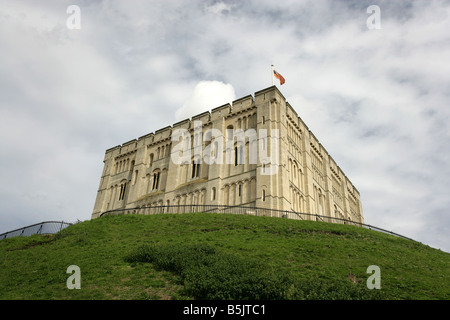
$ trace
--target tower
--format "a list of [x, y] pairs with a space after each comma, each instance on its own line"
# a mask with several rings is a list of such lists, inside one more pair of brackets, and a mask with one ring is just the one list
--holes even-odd
[[103, 171], [92, 216], [96, 218], [108, 210], [145, 207], [144, 213], [152, 213], [165, 208], [173, 210], [203, 210], [225, 205], [250, 208], [266, 208], [269, 215], [277, 215], [284, 210], [336, 218], [346, 219], [364, 223], [359, 192], [287, 101], [275, 85], [262, 90], [206, 112], [197, 115], [105, 151]]

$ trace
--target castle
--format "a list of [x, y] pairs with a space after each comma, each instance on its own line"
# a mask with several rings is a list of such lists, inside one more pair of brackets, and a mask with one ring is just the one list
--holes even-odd
[[107, 150], [104, 159], [104, 167], [92, 216], [92, 220], [108, 210], [145, 207], [199, 205], [217, 206], [224, 205], [262, 208], [300, 212], [338, 218], [364, 223], [359, 192], [282, 95], [275, 85], [255, 93], [214, 109], [210, 112], [205, 112]]

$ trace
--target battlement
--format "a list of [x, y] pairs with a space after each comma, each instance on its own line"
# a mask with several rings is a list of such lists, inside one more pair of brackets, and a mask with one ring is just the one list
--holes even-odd
[[120, 150], [130, 144], [130, 142], [135, 142], [138, 140], [145, 140], [151, 143], [170, 137], [171, 133], [173, 129], [189, 129], [193, 128], [193, 121], [200, 121], [203, 123], [207, 123], [213, 121], [232, 115], [236, 114], [255, 105], [256, 99], [261, 100], [261, 99], [265, 100], [267, 94], [267, 99], [273, 98], [277, 95], [281, 96], [285, 100], [281, 93], [275, 85], [255, 93], [255, 98], [251, 95], [250, 95], [234, 100], [231, 105], [227, 104], [214, 108], [210, 111], [206, 111], [200, 114], [195, 115], [190, 118], [180, 121], [172, 125], [167, 126], [152, 133], [147, 134], [138, 138], [117, 146], [107, 149], [105, 153], [108, 153]]

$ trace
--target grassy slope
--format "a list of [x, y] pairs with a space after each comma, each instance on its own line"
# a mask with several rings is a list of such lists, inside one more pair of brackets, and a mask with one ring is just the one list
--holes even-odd
[[[301, 279], [315, 279], [351, 281], [357, 286], [365, 286], [369, 276], [366, 272], [368, 265], [378, 265], [381, 270], [381, 294], [384, 299], [450, 299], [450, 254], [429, 247], [415, 242], [352, 226], [315, 222], [224, 214], [184, 214], [180, 215], [156, 215], [152, 216], [132, 215], [101, 218], [72, 226], [53, 236], [36, 236], [7, 239], [0, 241], [0, 299], [193, 299], [184, 295], [177, 277], [169, 272], [157, 270], [149, 263], [128, 263], [123, 259], [141, 245], [151, 243], [166, 244], [207, 243], [225, 252], [230, 252], [268, 264], [280, 272], [288, 270]], [[68, 290], [65, 281], [70, 276], [66, 271], [69, 265], [78, 265], [81, 270], [81, 290]]]

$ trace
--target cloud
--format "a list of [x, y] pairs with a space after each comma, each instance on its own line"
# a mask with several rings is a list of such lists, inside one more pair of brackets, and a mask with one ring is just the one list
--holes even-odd
[[231, 102], [236, 99], [233, 86], [219, 81], [200, 81], [195, 87], [192, 95], [182, 107], [177, 110], [175, 114], [177, 120], [182, 120], [212, 109]]
[[224, 2], [217, 2], [213, 4], [208, 6], [205, 6], [205, 11], [208, 13], [219, 15], [221, 14], [230, 12], [232, 9], [232, 5]]

